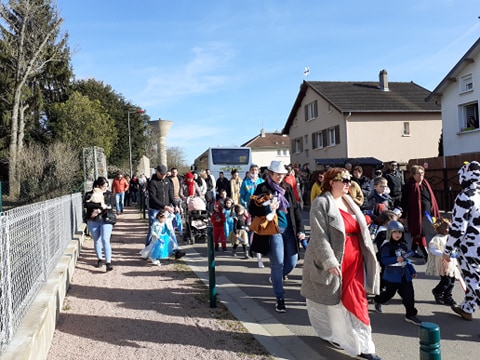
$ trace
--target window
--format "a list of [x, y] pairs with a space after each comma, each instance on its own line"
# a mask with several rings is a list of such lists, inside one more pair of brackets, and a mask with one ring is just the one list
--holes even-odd
[[314, 101], [304, 106], [305, 117], [305, 121], [308, 121], [313, 119], [317, 117], [318, 114], [317, 109], [317, 100]]
[[301, 153], [303, 150], [303, 142], [301, 136], [300, 138], [294, 139], [292, 141], [292, 149], [293, 153]]
[[308, 143], [308, 135], [304, 135], [304, 142], [306, 146]]
[[471, 74], [461, 77], [460, 86], [460, 92], [465, 92], [473, 90], [473, 81], [472, 74]]
[[409, 122], [403, 122], [402, 136], [410, 136], [410, 131]]
[[335, 129], [333, 128], [329, 128], [327, 131], [327, 142], [328, 146], [331, 146], [336, 144], [335, 139]]
[[326, 134], [326, 132], [324, 131], [319, 131], [312, 134], [312, 149], [319, 149], [324, 147], [326, 143], [326, 139], [324, 139], [324, 137]]
[[480, 128], [479, 127], [478, 114], [478, 102], [475, 102], [464, 105], [460, 107], [460, 127], [461, 131], [468, 131]]
[[340, 144], [340, 138], [339, 125], [327, 129], [327, 145], [330, 146]]

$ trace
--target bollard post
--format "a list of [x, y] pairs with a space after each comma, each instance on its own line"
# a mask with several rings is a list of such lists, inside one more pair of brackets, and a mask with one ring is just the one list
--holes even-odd
[[216, 289], [215, 266], [215, 256], [213, 236], [213, 228], [210, 224], [208, 227], [207, 225], [208, 251], [208, 260], [209, 282], [209, 288], [210, 308], [217, 308], [216, 297], [217, 296]]
[[440, 329], [438, 325], [434, 323], [428, 322], [422, 322], [419, 328], [420, 350], [420, 360], [441, 360], [440, 337]]
[[0, 212], [2, 212], [2, 205], [3, 207], [2, 202], [2, 194], [3, 196], [2, 189], [2, 183], [0, 180]]

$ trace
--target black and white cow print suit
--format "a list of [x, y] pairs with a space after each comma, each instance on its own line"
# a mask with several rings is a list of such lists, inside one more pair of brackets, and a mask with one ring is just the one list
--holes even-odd
[[462, 187], [462, 191], [456, 197], [452, 215], [452, 224], [444, 252], [448, 256], [454, 249], [458, 249], [458, 259], [466, 285], [466, 292], [464, 300], [460, 306], [462, 312], [469, 316], [475, 311], [475, 307], [480, 305], [480, 163], [473, 161], [462, 166], [458, 172], [459, 176], [459, 182]]

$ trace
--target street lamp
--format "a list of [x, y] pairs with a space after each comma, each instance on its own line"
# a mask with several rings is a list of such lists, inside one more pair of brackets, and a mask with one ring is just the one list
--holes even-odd
[[129, 150], [129, 158], [130, 174], [130, 178], [133, 177], [132, 157], [132, 150], [131, 133], [130, 118], [130, 114], [132, 114], [136, 113], [141, 114], [145, 113], [145, 110], [141, 109], [137, 109], [137, 110], [127, 112], [128, 126], [128, 130]]

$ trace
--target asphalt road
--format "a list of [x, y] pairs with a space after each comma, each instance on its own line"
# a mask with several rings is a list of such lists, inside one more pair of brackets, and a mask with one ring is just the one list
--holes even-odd
[[[269, 279], [269, 258], [264, 258], [265, 268], [258, 268], [256, 259], [243, 259], [241, 250], [238, 257], [232, 257], [230, 244], [227, 251], [215, 252], [215, 277], [226, 277], [266, 312], [285, 326], [305, 344], [319, 354], [319, 358], [334, 359], [352, 359], [347, 354], [332, 347], [317, 337], [309, 322], [304, 299], [300, 294], [303, 250], [300, 255], [300, 261], [285, 283], [287, 313], [278, 313], [274, 310], [275, 300]], [[475, 313], [473, 321], [464, 321], [447, 306], [435, 304], [431, 290], [438, 283], [438, 278], [424, 276], [425, 265], [422, 259], [413, 259], [419, 276], [414, 281], [416, 304], [418, 316], [422, 321], [434, 323], [440, 326], [442, 359], [454, 359], [459, 356], [465, 359], [475, 359], [480, 357], [480, 319]], [[397, 294], [390, 302], [384, 305], [382, 314], [375, 313], [373, 304], [369, 305], [374, 341], [379, 355], [385, 360], [416, 359], [420, 359], [419, 327], [404, 321], [405, 312], [400, 298]], [[202, 257], [208, 258], [207, 243], [198, 243], [194, 245], [182, 245], [189, 252], [197, 252]], [[461, 303], [463, 291], [457, 283], [454, 290], [454, 298]], [[304, 211], [303, 216], [308, 229], [308, 211]], [[217, 291], [221, 294], [222, 288]]]

